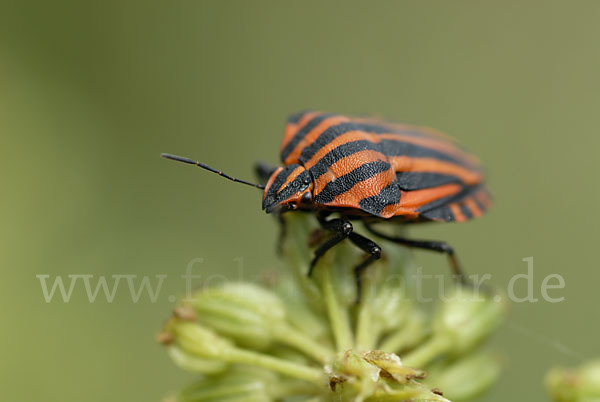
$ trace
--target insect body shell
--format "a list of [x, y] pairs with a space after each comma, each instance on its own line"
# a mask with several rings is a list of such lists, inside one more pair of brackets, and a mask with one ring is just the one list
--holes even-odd
[[348, 216], [368, 216], [381, 219], [399, 218], [410, 221], [461, 221], [480, 216], [490, 205], [490, 198], [483, 184], [483, 173], [478, 159], [459, 148], [452, 139], [430, 128], [315, 112], [303, 112], [289, 117], [281, 147], [281, 160], [285, 164], [274, 172], [266, 186], [263, 201], [263, 208], [269, 213], [279, 206], [289, 209], [321, 209], [341, 211]]

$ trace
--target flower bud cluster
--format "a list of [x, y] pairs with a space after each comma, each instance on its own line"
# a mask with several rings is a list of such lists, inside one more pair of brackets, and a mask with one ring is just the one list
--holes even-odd
[[480, 394], [494, 382], [500, 371], [499, 359], [484, 350], [484, 342], [503, 319], [506, 305], [499, 296], [475, 293], [466, 287], [456, 289], [453, 295], [440, 300], [433, 312], [427, 312], [406, 286], [406, 276], [412, 262], [401, 247], [388, 246], [389, 253], [367, 270], [363, 278], [363, 290], [358, 304], [352, 268], [360, 258], [360, 253], [346, 245], [341, 245], [328, 252], [315, 269], [313, 279], [305, 276], [312, 255], [307, 240], [314, 229], [311, 219], [298, 214], [290, 214], [286, 219], [288, 234], [284, 247], [286, 268], [280, 278], [268, 287], [251, 283], [230, 283], [200, 290], [179, 305], [159, 336], [173, 361], [182, 368], [198, 374], [198, 381], [173, 396], [176, 402], [297, 401], [321, 402], [332, 401], [366, 402], [371, 401], [466, 401]]

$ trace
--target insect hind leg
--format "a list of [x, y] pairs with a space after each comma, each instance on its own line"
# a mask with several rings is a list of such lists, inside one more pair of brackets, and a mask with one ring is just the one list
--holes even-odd
[[461, 267], [456, 256], [453, 248], [445, 242], [437, 241], [412, 240], [388, 235], [384, 233], [380, 232], [369, 224], [365, 222], [365, 226], [369, 232], [379, 237], [389, 241], [407, 246], [407, 247], [424, 249], [446, 254], [448, 258], [450, 266], [454, 274], [460, 283], [467, 284], [471, 284]]

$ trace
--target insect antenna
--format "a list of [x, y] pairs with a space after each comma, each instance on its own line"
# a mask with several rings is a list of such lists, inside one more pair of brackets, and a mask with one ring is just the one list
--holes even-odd
[[162, 157], [176, 161], [185, 163], [197, 166], [217, 174], [230, 180], [235, 182], [244, 184], [255, 187], [261, 189], [265, 189], [264, 185], [257, 184], [246, 181], [232, 177], [203, 163], [184, 157], [174, 155], [165, 153], [162, 153], [161, 156]]

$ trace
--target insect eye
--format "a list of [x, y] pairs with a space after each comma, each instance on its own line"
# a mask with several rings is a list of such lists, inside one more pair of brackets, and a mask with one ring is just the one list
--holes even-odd
[[288, 204], [290, 209], [295, 210], [297, 207], [297, 203], [295, 202], [291, 202]]

